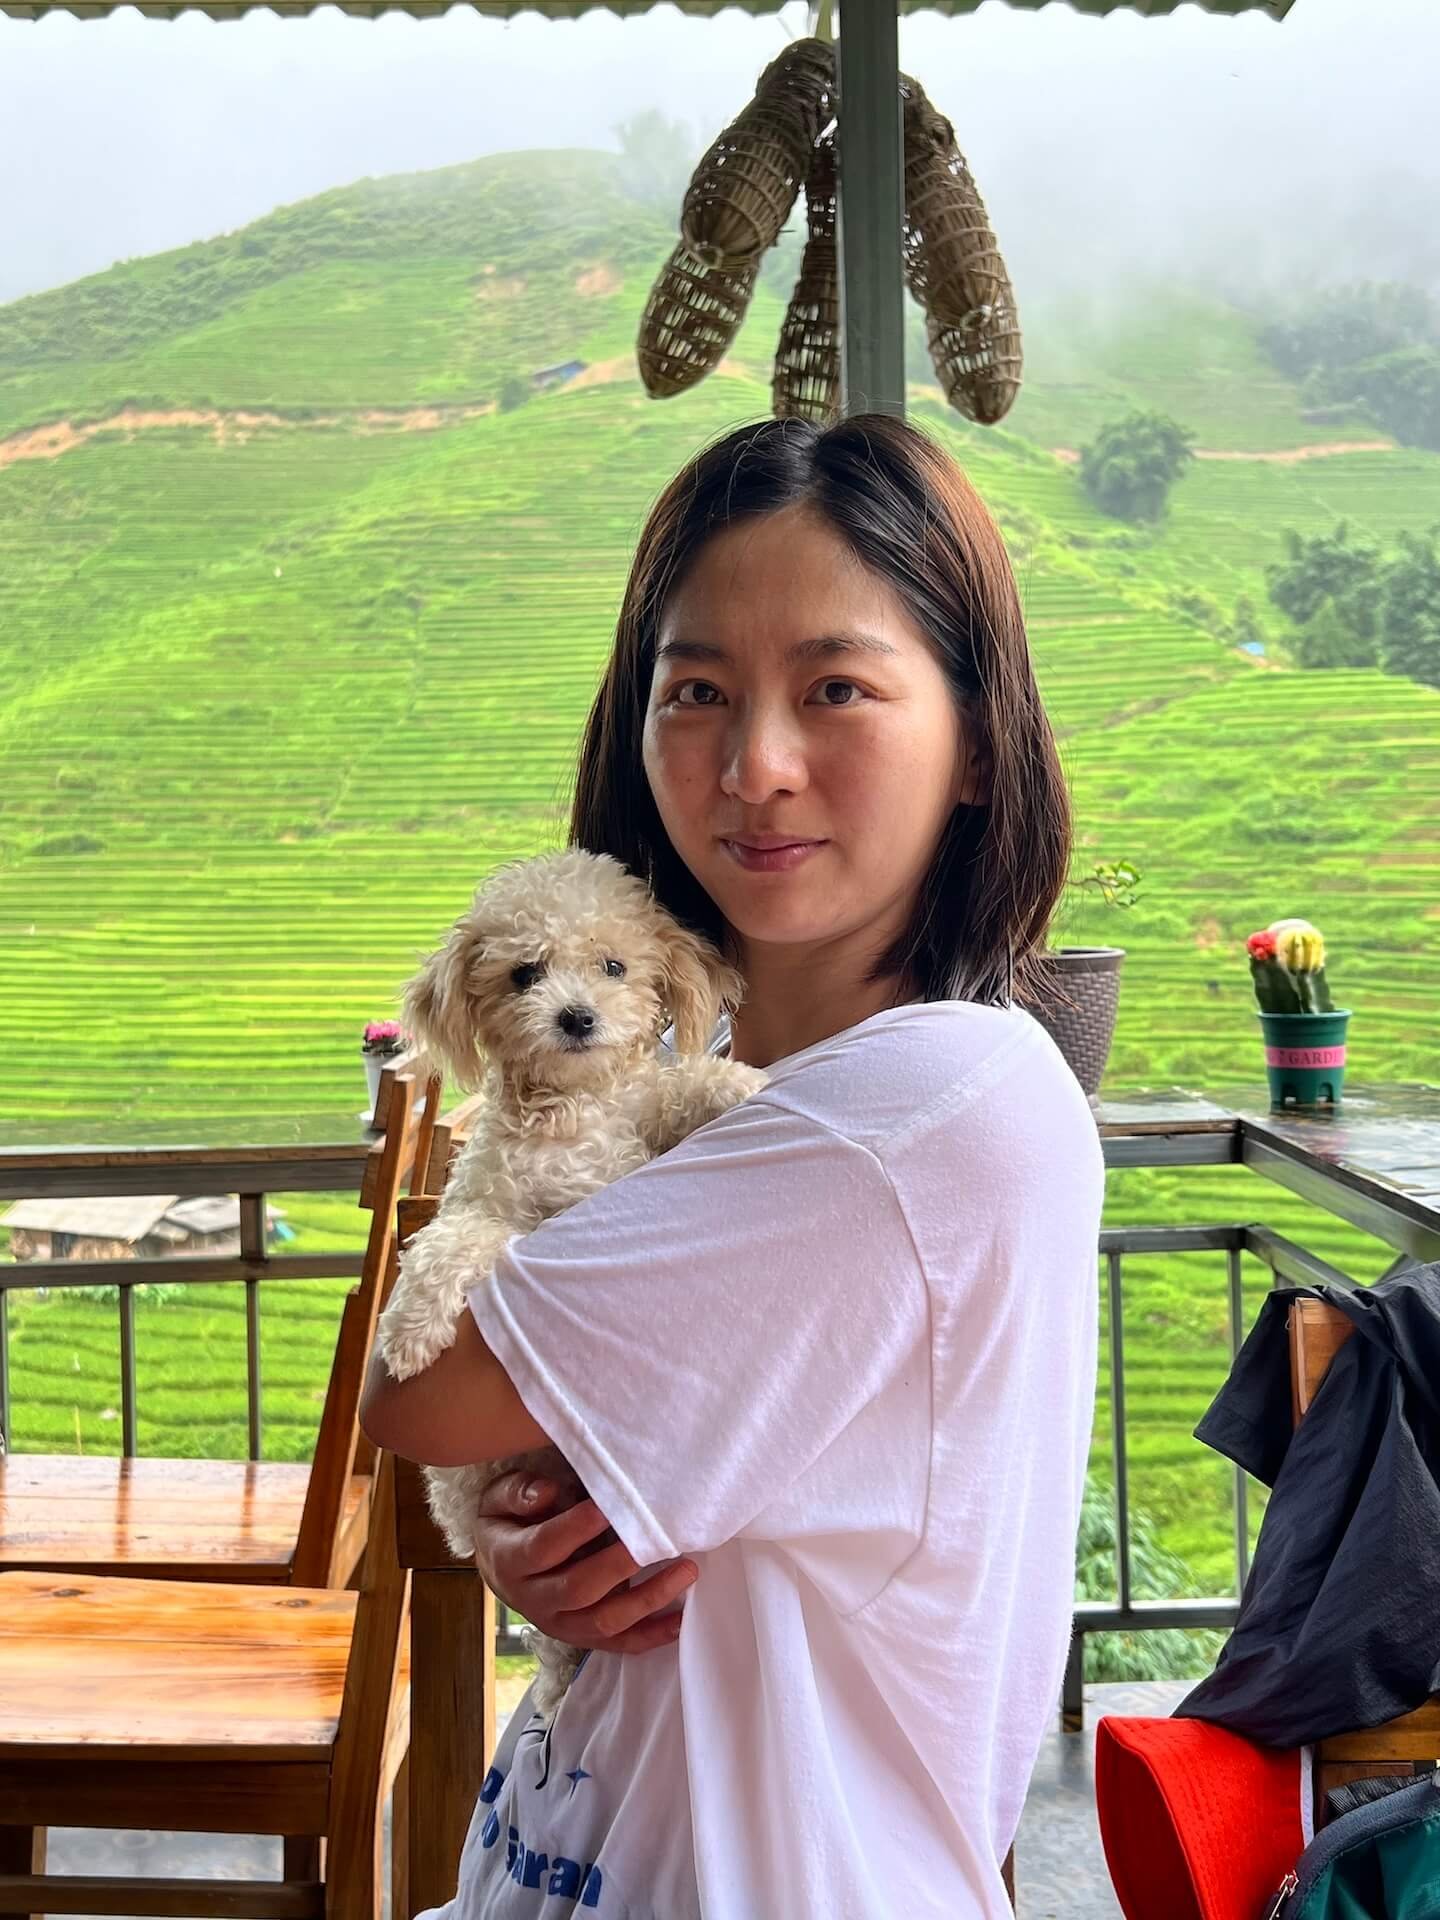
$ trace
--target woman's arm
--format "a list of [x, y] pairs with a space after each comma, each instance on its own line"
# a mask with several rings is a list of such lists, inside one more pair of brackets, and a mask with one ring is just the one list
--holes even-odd
[[391, 1377], [378, 1350], [372, 1352], [360, 1412], [361, 1427], [373, 1444], [425, 1465], [451, 1467], [498, 1459], [550, 1445], [550, 1438], [529, 1414], [503, 1366], [488, 1347], [471, 1312], [461, 1313], [454, 1343], [422, 1371], [400, 1382]]

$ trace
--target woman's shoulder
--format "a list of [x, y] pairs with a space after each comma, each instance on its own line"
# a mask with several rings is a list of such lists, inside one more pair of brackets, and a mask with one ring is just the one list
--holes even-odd
[[774, 1064], [767, 1096], [876, 1151], [922, 1138], [927, 1132], [949, 1133], [971, 1113], [992, 1127], [1006, 1111], [1022, 1113], [1049, 1106], [1074, 1125], [1081, 1117], [1093, 1135], [1093, 1121], [1085, 1096], [1046, 1029], [1025, 1009], [940, 1000], [887, 1010]]

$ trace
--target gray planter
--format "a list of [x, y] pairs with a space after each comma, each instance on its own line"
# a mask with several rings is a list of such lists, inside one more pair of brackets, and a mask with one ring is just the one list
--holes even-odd
[[1053, 989], [1049, 999], [1030, 1010], [1051, 1034], [1091, 1102], [1095, 1102], [1112, 1043], [1117, 1014], [1121, 967], [1126, 950], [1115, 947], [1074, 947], [1047, 951], [1045, 956]]

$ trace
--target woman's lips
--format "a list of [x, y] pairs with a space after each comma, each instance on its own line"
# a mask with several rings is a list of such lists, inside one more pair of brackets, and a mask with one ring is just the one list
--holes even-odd
[[783, 840], [771, 834], [752, 838], [721, 838], [720, 844], [738, 865], [750, 872], [780, 872], [792, 870], [821, 849], [827, 842], [820, 840]]

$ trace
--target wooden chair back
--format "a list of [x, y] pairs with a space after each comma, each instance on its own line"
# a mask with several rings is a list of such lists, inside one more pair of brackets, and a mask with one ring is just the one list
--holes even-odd
[[382, 1885], [381, 1855], [384, 1795], [393, 1766], [393, 1746], [408, 1739], [408, 1707], [397, 1695], [401, 1682], [402, 1642], [410, 1601], [410, 1576], [399, 1564], [396, 1549], [396, 1464], [392, 1455], [379, 1453], [376, 1462], [370, 1529], [335, 1741], [326, 1853], [330, 1912], [345, 1912], [344, 1881], [368, 1890]]
[[[395, 1859], [404, 1859], [410, 1913], [441, 1906], [455, 1894], [460, 1854], [495, 1738], [495, 1601], [470, 1565], [456, 1562], [430, 1516], [421, 1471], [410, 1462], [395, 1461], [395, 1497], [388, 1522], [377, 1511], [372, 1526], [388, 1527], [396, 1562], [410, 1580], [410, 1749], [394, 1808], [392, 1838]], [[410, 1191], [394, 1200], [388, 1265], [379, 1303], [382, 1307], [397, 1274], [399, 1253], [434, 1214], [480, 1096], [467, 1100], [443, 1118], [439, 1116], [440, 1078], [427, 1075], [426, 1107], [436, 1112], [433, 1133], [414, 1153]], [[395, 1075], [383, 1074], [375, 1114], [393, 1158], [407, 1123], [405, 1081], [418, 1071], [402, 1062]]]
[[[1440, 1755], [1440, 1699], [1440, 1695], [1419, 1709], [1384, 1725], [1326, 1739], [1318, 1744], [1314, 1758], [1314, 1814], [1317, 1827], [1325, 1822], [1325, 1796], [1333, 1789], [1360, 1778], [1414, 1774], [1418, 1763], [1432, 1764]], [[1293, 1418], [1297, 1425], [1311, 1406], [1336, 1354], [1356, 1332], [1351, 1318], [1322, 1300], [1301, 1298], [1291, 1306], [1288, 1324]]]
[[396, 1208], [403, 1182], [426, 1180], [438, 1126], [439, 1077], [428, 1084], [422, 1106], [416, 1076], [387, 1069], [381, 1077], [389, 1124], [368, 1153], [358, 1204], [372, 1213], [357, 1291], [358, 1310], [342, 1317], [299, 1527], [290, 1578], [298, 1586], [335, 1585], [343, 1575], [340, 1559], [342, 1522], [352, 1475], [373, 1470], [373, 1450], [360, 1432], [358, 1417], [366, 1363], [378, 1313], [394, 1276]]

